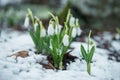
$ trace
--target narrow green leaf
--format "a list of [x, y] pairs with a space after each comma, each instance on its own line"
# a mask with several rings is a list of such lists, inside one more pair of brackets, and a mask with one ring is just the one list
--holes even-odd
[[55, 15], [50, 12], [48, 12], [54, 19], [55, 21], [56, 16], [53, 16]]
[[31, 31], [29, 31], [31, 37], [35, 45], [37, 44], [37, 41], [35, 37], [33, 32]]
[[41, 52], [41, 45], [40, 47], [41, 43], [40, 45], [41, 42], [37, 39], [35, 34], [31, 31], [29, 31], [31, 37], [35, 45], [36, 49], [40, 52]]
[[66, 19], [66, 23], [68, 23], [71, 13], [71, 10], [69, 8]]
[[88, 55], [88, 61], [91, 62], [95, 49], [95, 47], [94, 45], [91, 49], [89, 54]]
[[38, 26], [37, 29], [35, 33], [37, 39], [39, 42], [40, 34], [40, 28]]
[[116, 28], [117, 31], [120, 35], [120, 28]]
[[83, 57], [87, 62], [87, 54], [82, 44], [81, 47], [81, 52]]
[[67, 51], [69, 47], [70, 46], [64, 46], [62, 52], [61, 57], [65, 57], [64, 56]]

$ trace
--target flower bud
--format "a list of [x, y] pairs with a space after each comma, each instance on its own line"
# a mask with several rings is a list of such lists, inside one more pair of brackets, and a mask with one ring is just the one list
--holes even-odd
[[73, 17], [71, 17], [69, 23], [70, 26], [74, 26], [75, 24], [75, 18]]
[[73, 28], [72, 31], [72, 37], [75, 38], [77, 33], [76, 31], [78, 30], [75, 28]]
[[34, 31], [36, 31], [38, 26], [38, 24], [39, 23], [35, 22], [34, 27]]
[[76, 28], [77, 32], [76, 30], [77, 34], [77, 36], [81, 36], [79, 35], [83, 32], [82, 31], [79, 27]]
[[62, 26], [63, 25], [60, 25], [56, 26], [55, 30], [55, 34], [59, 34], [61, 32]]
[[53, 49], [52, 44], [52, 40], [50, 38], [50, 44], [49, 48], [52, 50]]
[[41, 37], [45, 37], [46, 36], [46, 32], [45, 28], [42, 28], [41, 31]]
[[49, 24], [48, 29], [47, 31], [48, 35], [54, 35], [54, 29], [52, 24]]
[[27, 15], [24, 22], [24, 27], [27, 28], [29, 27], [29, 17]]
[[69, 46], [69, 37], [66, 33], [63, 38], [63, 45], [65, 46]]

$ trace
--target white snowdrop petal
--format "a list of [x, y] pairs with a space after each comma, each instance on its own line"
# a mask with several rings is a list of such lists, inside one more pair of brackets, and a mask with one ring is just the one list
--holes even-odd
[[54, 49], [52, 47], [52, 43], [50, 39], [50, 49]]
[[62, 27], [62, 25], [58, 25], [58, 30], [60, 34]]
[[36, 31], [38, 26], [38, 25], [37, 21], [34, 25], [34, 31]]
[[55, 34], [59, 34], [61, 32], [62, 26], [63, 25], [60, 25], [56, 26], [55, 30]]
[[73, 38], [76, 37], [77, 31], [76, 33], [76, 28], [73, 28], [72, 32], [72, 36]]
[[69, 23], [70, 26], [74, 26], [75, 22], [75, 18], [73, 17], [71, 17]]
[[52, 24], [49, 24], [48, 29], [47, 33], [48, 31], [48, 35], [53, 35], [54, 33], [54, 29]]
[[29, 27], [29, 17], [27, 15], [24, 22], [24, 27], [27, 28]]
[[46, 36], [46, 32], [45, 28], [42, 28], [41, 33], [41, 37], [45, 37]]
[[77, 33], [77, 35], [80, 36], [82, 31], [79, 27], [77, 29], [76, 27]]
[[55, 27], [55, 34], [58, 34], [58, 27]]
[[66, 33], [63, 38], [63, 44], [64, 46], [68, 46], [69, 44], [69, 37]]
[[115, 34], [115, 39], [119, 40], [120, 38], [120, 34]]

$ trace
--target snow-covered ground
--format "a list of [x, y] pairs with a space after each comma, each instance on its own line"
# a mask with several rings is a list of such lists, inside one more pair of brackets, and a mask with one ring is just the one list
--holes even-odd
[[[70, 46], [75, 48], [71, 53], [71, 54], [76, 56], [80, 58], [80, 59], [76, 59], [75, 62], [71, 62], [67, 67], [67, 70], [60, 70], [56, 72], [56, 71], [50, 69], [46, 69], [42, 67], [43, 66], [39, 64], [36, 62], [40, 62], [44, 60], [45, 63], [46, 59], [46, 56], [41, 55], [37, 55], [34, 53], [35, 49], [34, 50], [34, 45], [28, 33], [29, 32], [20, 32], [8, 30], [3, 30], [0, 39], [0, 80], [120, 80], [120, 62], [117, 62], [113, 60], [108, 60], [108, 54], [111, 52], [107, 50], [100, 48], [96, 48], [95, 54], [93, 57], [92, 70], [92, 74], [89, 76], [86, 70], [86, 64], [84, 60], [80, 61], [81, 58], [80, 47], [81, 44], [80, 42], [73, 42]], [[7, 57], [14, 53], [22, 50], [26, 50], [28, 51], [30, 56], [29, 56], [25, 58], [18, 57], [16, 61], [14, 56], [10, 57]], [[116, 48], [114, 49], [120, 50], [119, 43], [120, 45], [120, 41], [115, 41], [111, 44]], [[85, 47], [86, 45], [86, 43], [82, 43]], [[28, 49], [33, 49], [31, 50]]]

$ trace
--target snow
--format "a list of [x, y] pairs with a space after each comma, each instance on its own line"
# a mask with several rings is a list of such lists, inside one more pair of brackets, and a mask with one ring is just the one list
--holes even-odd
[[[86, 48], [88, 44], [79, 42], [73, 42], [70, 47], [74, 47], [74, 49], [71, 53], [71, 54], [76, 56], [80, 59], [76, 59], [75, 62], [71, 62], [70, 64], [67, 64], [67, 70], [62, 70], [54, 71], [56, 70], [47, 69], [43, 68], [42, 65], [39, 64], [39, 62], [47, 62], [46, 57], [46, 56], [39, 54], [41, 55], [38, 55], [34, 53], [35, 49], [34, 50], [34, 45], [28, 33], [29, 32], [22, 32], [12, 31], [12, 33], [11, 34], [11, 30], [3, 30], [0, 39], [0, 80], [120, 80], [120, 67], [119, 69], [120, 64], [119, 62], [108, 60], [108, 54], [111, 52], [105, 49], [99, 48], [96, 47], [95, 55], [93, 57], [93, 63], [91, 64], [92, 74], [90, 75], [89, 76], [86, 70], [86, 64], [84, 60], [81, 60], [82, 56], [80, 50], [80, 45], [83, 44]], [[15, 60], [15, 56], [9, 57], [8, 56], [17, 52], [21, 50], [26, 50], [30, 52], [29, 53], [29, 56], [25, 58], [18, 57], [17, 60]], [[120, 50], [120, 46], [119, 48], [120, 41], [112, 41], [112, 45], [116, 50]], [[109, 33], [107, 33], [104, 35], [110, 38], [104, 38], [110, 41], [111, 37], [106, 35]], [[32, 51], [29, 51], [30, 50], [28, 49], [32, 49]], [[7, 41], [4, 40], [6, 39]], [[10, 37], [12, 38], [9, 38]]]
[[116, 51], [120, 52], [120, 41], [112, 41], [111, 45], [113, 46]]

